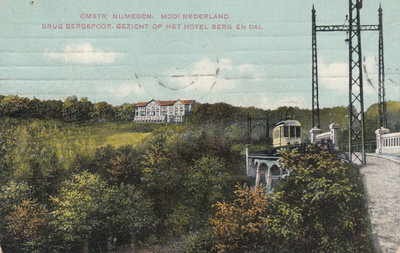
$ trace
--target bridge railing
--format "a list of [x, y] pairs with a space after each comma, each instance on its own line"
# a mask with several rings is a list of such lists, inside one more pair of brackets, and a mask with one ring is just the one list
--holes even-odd
[[376, 135], [376, 141], [377, 145], [376, 150], [375, 152], [379, 154], [400, 154], [400, 132], [392, 133], [390, 133], [389, 129], [381, 127], [375, 131]]
[[[365, 152], [368, 153], [375, 153], [376, 147], [376, 141], [366, 141], [365, 144]], [[352, 148], [352, 150], [357, 151], [355, 152], [360, 152], [361, 150], [362, 144], [360, 143], [353, 143]], [[343, 143], [339, 146], [339, 150], [342, 152], [348, 152], [348, 144], [344, 143]]]
[[338, 136], [338, 130], [339, 128], [337, 124], [333, 123], [329, 125], [329, 131], [327, 132], [322, 132], [322, 130], [318, 128], [313, 128], [310, 130], [310, 134], [311, 144], [316, 144], [323, 143], [330, 144], [333, 149], [337, 150], [339, 149]]

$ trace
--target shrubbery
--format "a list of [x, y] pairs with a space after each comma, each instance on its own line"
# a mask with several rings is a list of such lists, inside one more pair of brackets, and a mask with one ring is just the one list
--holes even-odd
[[59, 100], [40, 100], [35, 98], [31, 99], [25, 97], [13, 96], [0, 96], [0, 116], [5, 116], [19, 118], [55, 119], [63, 120], [69, 122], [102, 121], [132, 121], [134, 116], [134, 104], [126, 104], [114, 107], [106, 102], [92, 103], [86, 98], [79, 99], [75, 96], [67, 97], [64, 102]]
[[143, 244], [149, 241], [175, 240], [188, 233], [202, 227], [213, 214], [212, 204], [230, 197], [235, 183], [241, 170], [240, 155], [231, 149], [231, 145], [221, 140], [217, 142], [213, 137], [177, 126], [170, 126], [158, 129], [141, 145], [116, 147], [110, 146], [99, 147], [94, 153], [69, 150], [68, 152], [73, 161], [68, 161], [68, 167], [57, 151], [51, 148], [56, 144], [49, 142], [49, 133], [59, 132], [61, 127], [57, 122], [33, 120], [21, 127], [16, 119], [6, 119], [8, 125], [17, 127], [0, 129], [4, 135], [2, 148], [7, 148], [7, 152], [0, 152], [0, 163], [6, 166], [0, 173], [4, 184], [0, 192], [0, 242], [4, 252], [74, 252], [85, 250], [92, 252], [103, 252], [123, 246]]
[[[190, 124], [164, 126], [145, 124], [99, 123], [70, 123], [64, 121], [86, 121], [88, 116], [99, 121], [107, 121], [114, 115], [128, 120], [132, 112], [132, 106], [127, 104], [114, 109], [107, 104], [92, 104], [85, 99], [69, 98], [66, 105], [59, 101], [44, 101], [4, 97], [0, 102], [2, 113], [13, 118], [3, 117], [0, 127], [0, 179], [2, 186], [0, 193], [0, 242], [5, 252], [74, 252], [86, 249], [91, 252], [103, 252], [122, 246], [181, 239], [187, 252], [208, 252], [212, 251], [245, 252], [372, 252], [366, 224], [361, 182], [356, 168], [341, 161], [335, 154], [311, 148], [304, 155], [292, 150], [281, 153], [285, 167], [293, 169], [291, 175], [277, 184], [272, 194], [266, 196], [261, 188], [253, 189], [234, 185], [245, 180], [243, 176], [243, 162], [237, 142], [244, 133], [237, 122], [231, 122], [247, 114], [245, 110], [227, 105], [200, 106], [189, 119], [200, 124], [211, 124], [205, 129]], [[151, 131], [144, 142], [137, 142], [137, 146], [100, 146], [110, 132], [119, 134]], [[58, 117], [62, 120], [15, 119], [34, 116], [39, 118]], [[248, 109], [255, 115], [263, 114], [262, 110]], [[29, 115], [25, 115], [26, 103], [31, 107]], [[207, 117], [223, 117], [218, 121]], [[232, 113], [232, 118], [227, 117], [225, 113]]]
[[[212, 250], [218, 252], [374, 252], [369, 234], [364, 203], [362, 185], [356, 167], [342, 162], [334, 153], [310, 147], [305, 154], [300, 154], [295, 150], [282, 152], [282, 163], [293, 171], [290, 176], [280, 181], [271, 194], [265, 196], [263, 188], [251, 189], [247, 187], [238, 187], [235, 193], [236, 197], [233, 202], [218, 202], [215, 217], [211, 219], [209, 225], [213, 233]], [[204, 249], [201, 237], [195, 237], [191, 245], [199, 245], [199, 251]]]

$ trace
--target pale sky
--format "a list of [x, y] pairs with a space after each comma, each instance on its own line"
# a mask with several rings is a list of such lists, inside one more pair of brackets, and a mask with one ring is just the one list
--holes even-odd
[[[274, 108], [283, 105], [311, 108], [311, 8], [314, 3], [317, 13], [317, 25], [343, 24], [348, 10], [348, 1], [308, 0], [274, 0], [254, 1], [222, 0], [218, 1], [184, 0], [165, 1], [107, 0], [67, 1], [33, 0], [3, 0], [0, 4], [0, 94], [33, 97], [44, 99], [63, 99], [71, 95], [85, 97], [94, 102], [105, 101], [115, 105], [158, 99], [193, 99], [205, 103], [224, 102], [240, 106], [254, 106], [262, 108]], [[348, 66], [348, 46], [345, 42], [346, 34], [341, 32], [318, 34], [318, 41], [320, 88], [320, 107], [347, 105], [348, 99]], [[383, 9], [387, 100], [400, 100], [400, 0], [364, 1], [361, 20], [363, 24], [378, 24], [378, 9], [380, 1]], [[362, 46], [367, 72], [364, 79], [366, 108], [377, 101], [377, 76], [378, 32], [362, 32]], [[161, 20], [161, 14], [229, 14], [228, 20]], [[65, 24], [110, 24], [114, 29], [67, 30]], [[209, 30], [166, 30], [166, 24], [205, 24]], [[112, 19], [113, 14], [150, 14], [154, 17], [149, 20], [128, 20]], [[125, 24], [149, 24], [149, 30], [116, 30], [116, 25]], [[212, 24], [232, 24], [232, 30], [211, 30]], [[106, 14], [107, 19], [83, 19], [81, 14]], [[63, 29], [42, 29], [43, 24], [63, 24]], [[236, 24], [247, 24], [246, 30], [236, 30]], [[259, 26], [263, 29], [249, 30], [248, 24]], [[153, 24], [163, 24], [160, 29], [152, 29]], [[371, 79], [372, 85], [367, 82], [367, 78]]]

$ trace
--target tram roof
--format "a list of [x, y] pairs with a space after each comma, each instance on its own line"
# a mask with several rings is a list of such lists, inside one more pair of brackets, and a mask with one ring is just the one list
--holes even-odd
[[278, 126], [283, 126], [281, 125], [288, 126], [301, 126], [300, 122], [296, 120], [284, 120], [279, 122], [275, 125]]

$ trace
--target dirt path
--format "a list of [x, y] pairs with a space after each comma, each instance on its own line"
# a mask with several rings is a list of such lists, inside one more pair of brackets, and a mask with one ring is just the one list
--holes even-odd
[[371, 221], [373, 235], [377, 245], [380, 248], [381, 252], [388, 253], [396, 253], [400, 246], [400, 159], [399, 163], [377, 157], [367, 156], [367, 166], [361, 168], [360, 170], [366, 189], [368, 199], [369, 213]]

